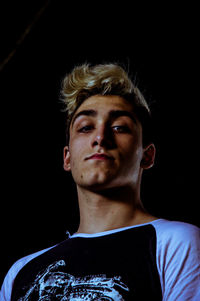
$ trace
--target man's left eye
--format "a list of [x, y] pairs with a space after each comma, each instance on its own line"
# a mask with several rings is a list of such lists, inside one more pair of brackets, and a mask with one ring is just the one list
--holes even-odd
[[113, 130], [119, 133], [125, 133], [130, 132], [130, 131], [129, 127], [125, 126], [113, 126], [113, 128], [112, 126]]

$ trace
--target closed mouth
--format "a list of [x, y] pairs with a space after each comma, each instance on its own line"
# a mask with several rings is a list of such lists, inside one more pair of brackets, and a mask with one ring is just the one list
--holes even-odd
[[114, 158], [108, 155], [104, 154], [103, 154], [98, 153], [94, 154], [86, 158], [86, 160], [92, 159], [97, 160], [114, 160]]

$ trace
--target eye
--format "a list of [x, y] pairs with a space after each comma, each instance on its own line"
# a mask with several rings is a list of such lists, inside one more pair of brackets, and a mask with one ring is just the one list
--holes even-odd
[[120, 133], [129, 133], [130, 131], [129, 127], [127, 126], [117, 125], [112, 127], [115, 132]]
[[79, 129], [78, 128], [78, 132], [82, 133], [86, 133], [90, 132], [93, 128], [93, 126], [89, 125], [85, 126], [84, 126]]

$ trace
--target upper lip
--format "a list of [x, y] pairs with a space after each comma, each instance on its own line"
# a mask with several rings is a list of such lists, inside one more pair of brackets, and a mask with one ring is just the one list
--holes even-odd
[[100, 158], [105, 159], [113, 159], [111, 160], [115, 159], [111, 156], [105, 153], [95, 153], [86, 157], [86, 160], [94, 158], [97, 158], [102, 159]]

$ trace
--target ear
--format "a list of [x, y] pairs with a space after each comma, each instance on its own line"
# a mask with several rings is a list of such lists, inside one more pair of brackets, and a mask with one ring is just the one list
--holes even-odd
[[148, 146], [144, 148], [143, 155], [141, 162], [141, 166], [143, 169], [147, 169], [151, 168], [154, 164], [155, 156], [156, 151], [155, 146], [154, 144], [149, 144]]
[[67, 146], [65, 146], [63, 152], [63, 167], [65, 171], [71, 171], [70, 160], [70, 156], [69, 147]]

